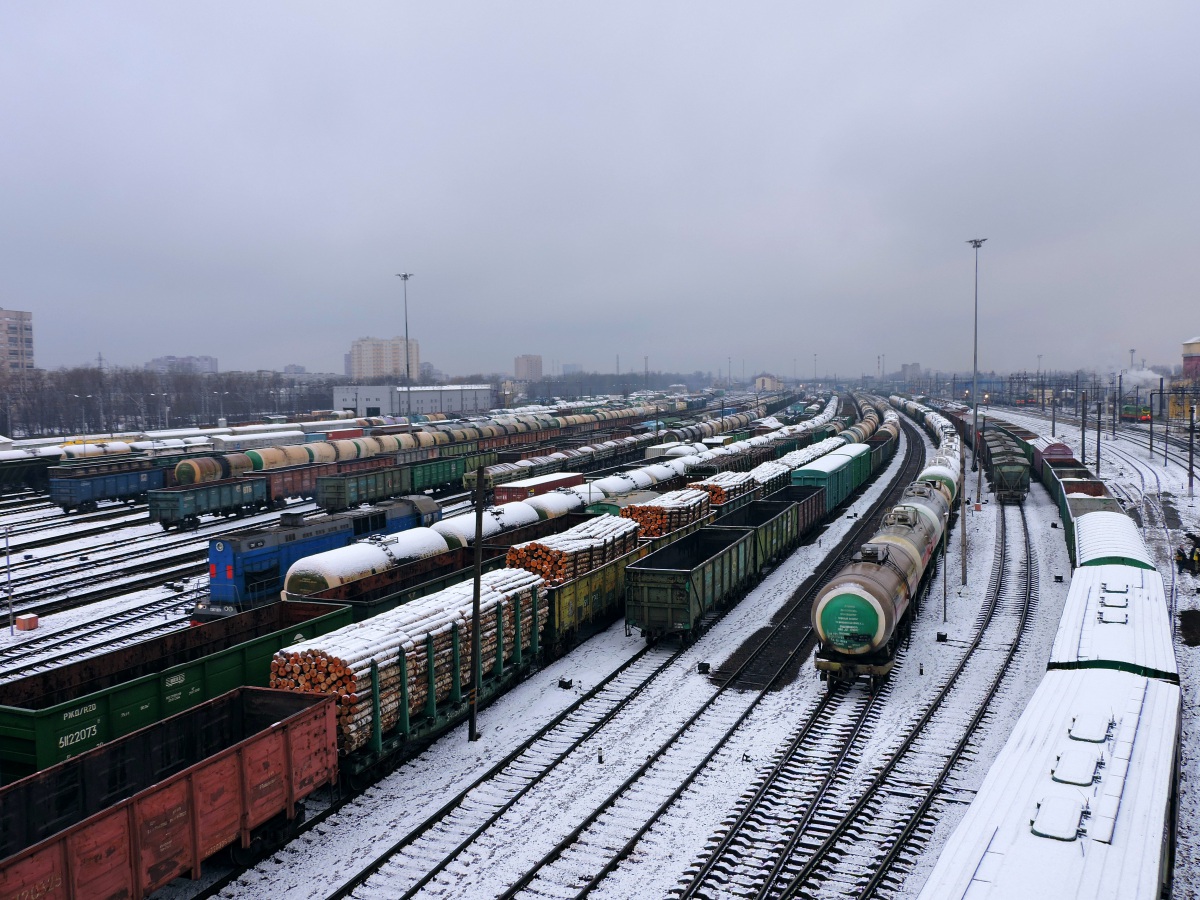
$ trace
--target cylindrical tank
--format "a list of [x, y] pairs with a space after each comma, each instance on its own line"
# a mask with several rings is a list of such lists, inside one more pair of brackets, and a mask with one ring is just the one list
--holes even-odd
[[305, 443], [303, 447], [309, 455], [311, 463], [328, 463], [337, 461], [337, 455], [336, 450], [331, 443], [324, 441]]
[[229, 478], [238, 477], [253, 470], [253, 462], [246, 453], [229, 453], [218, 457], [222, 470], [222, 478]]
[[200, 457], [195, 459], [183, 460], [176, 465], [174, 472], [176, 482], [181, 485], [199, 484], [222, 479], [223, 468], [217, 457]]
[[283, 467], [287, 462], [287, 456], [281, 448], [275, 447], [265, 447], [260, 449], [250, 450], [245, 454], [250, 460], [254, 471], [258, 471]]
[[304, 444], [299, 444], [295, 445], [291, 445], [281, 448], [286, 459], [285, 466], [307, 465], [312, 461], [309, 452]]
[[283, 596], [306, 596], [373, 574], [377, 574], [399, 565], [447, 551], [450, 547], [442, 536], [430, 528], [417, 527], [391, 535], [312, 555], [293, 563], [285, 577]]

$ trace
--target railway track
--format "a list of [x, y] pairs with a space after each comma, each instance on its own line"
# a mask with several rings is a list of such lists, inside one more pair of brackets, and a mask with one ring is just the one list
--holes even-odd
[[[1127, 462], [1138, 474], [1140, 482], [1140, 493], [1138, 498], [1128, 498], [1140, 508], [1142, 528], [1147, 545], [1156, 556], [1161, 567], [1170, 573], [1168, 594], [1173, 630], [1176, 620], [1177, 569], [1173, 563], [1175, 548], [1163, 507], [1161, 479], [1157, 470], [1147, 462], [1137, 459], [1134, 455], [1110, 445], [1109, 450]], [[1147, 471], [1153, 478], [1153, 488], [1149, 483], [1146, 476]], [[1110, 482], [1110, 486], [1120, 491], [1120, 486], [1115, 482]]]
[[[123, 505], [88, 513], [65, 514], [56, 507], [46, 515], [28, 519], [14, 519], [15, 513], [6, 514], [3, 528], [11, 527], [10, 538], [16, 538], [56, 529], [72, 529], [78, 525], [118, 520], [120, 525], [139, 524], [147, 509], [143, 503], [140, 508]], [[23, 541], [21, 547], [30, 542]]]
[[[188, 622], [190, 610], [203, 591], [196, 589], [47, 634], [38, 636], [0, 649], [0, 683], [16, 680], [41, 671], [45, 671], [88, 655], [88, 651], [99, 650], [106, 652], [176, 630]], [[143, 623], [134, 630], [129, 627]]]
[[[859, 732], [839, 759], [839, 766], [805, 802], [805, 812], [789, 822], [774, 821], [772, 831], [791, 830], [786, 852], [776, 857], [766, 872], [701, 866], [681, 892], [681, 896], [712, 897], [733, 895], [758, 898], [837, 898], [889, 895], [902, 885], [904, 873], [928, 830], [927, 816], [952, 770], [967, 749], [1020, 645], [1027, 618], [1037, 599], [1037, 565], [1023, 511], [1019, 506], [1020, 531], [1016, 553], [1008, 547], [1007, 523], [1010, 507], [998, 505], [999, 527], [988, 596], [977, 621], [975, 637], [921, 713], [883, 761], [862, 754], [868, 729]], [[911, 665], [900, 665], [892, 678], [911, 677]]]
[[[906, 457], [894, 485], [843, 539], [819, 570], [793, 593], [782, 619], [734, 670], [716, 673], [714, 694], [649, 755], [649, 759], [613, 790], [570, 832], [560, 837], [540, 858], [530, 856], [527, 848], [513, 848], [512, 854], [524, 856], [502, 896], [513, 896], [560, 888], [562, 883], [576, 884], [582, 871], [599, 880], [621, 859], [626, 850], [693, 781], [775, 685], [812, 647], [812, 631], [806, 619], [811, 598], [857, 546], [864, 533], [912, 480], [924, 462], [924, 443], [914, 430], [908, 429]], [[506, 782], [480, 781], [451, 804], [331, 893], [329, 897], [409, 897], [419, 893], [454, 896], [461, 888], [458, 876], [471, 859], [494, 856], [512, 822], [527, 821], [531, 809], [556, 793], [561, 775], [596, 765], [595, 748], [620, 739], [621, 729], [646, 711], [630, 707], [645, 688], [641, 686], [608, 720], [575, 740], [556, 739], [560, 746], [551, 765], [506, 772]], [[606, 834], [603, 854], [587, 836], [598, 829]], [[565, 823], [547, 823], [546, 828], [560, 829]], [[609, 739], [604, 728], [616, 732]]]

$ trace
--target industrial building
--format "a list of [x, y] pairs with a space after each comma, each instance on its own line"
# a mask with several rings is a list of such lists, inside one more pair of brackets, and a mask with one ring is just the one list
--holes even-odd
[[7, 341], [0, 341], [0, 368], [11, 371], [26, 370], [35, 368], [34, 359], [32, 312], [9, 310], [0, 308], [0, 323], [6, 333]]
[[216, 357], [208, 356], [185, 356], [181, 357], [169, 355], [155, 358], [145, 364], [145, 370], [159, 374], [166, 374], [174, 372], [201, 374], [218, 374], [218, 361]]
[[419, 378], [420, 362], [419, 341], [398, 337], [383, 339], [366, 337], [353, 341], [350, 349], [348, 374], [355, 379], [363, 379], [380, 377]]
[[332, 407], [336, 409], [353, 410], [357, 416], [406, 416], [411, 406], [412, 415], [427, 415], [433, 413], [457, 414], [487, 411], [495, 406], [495, 392], [492, 385], [414, 385], [409, 388], [399, 385], [343, 385], [334, 387]]
[[523, 354], [514, 359], [514, 380], [527, 382], [540, 380], [542, 376], [542, 356], [533, 354]]
[[1183, 370], [1182, 374], [1184, 379], [1193, 382], [1200, 382], [1200, 335], [1183, 343]]

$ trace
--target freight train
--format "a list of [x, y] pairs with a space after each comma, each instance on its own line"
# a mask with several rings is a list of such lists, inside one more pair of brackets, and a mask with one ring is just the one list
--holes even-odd
[[[396, 568], [401, 568], [417, 560], [440, 555], [473, 544], [475, 530], [474, 512], [447, 518], [428, 529], [417, 529], [377, 541], [375, 547], [356, 545], [297, 562], [286, 576], [283, 596], [286, 600], [316, 595], [322, 600], [340, 600], [330, 589]], [[663, 481], [701, 467], [706, 462], [705, 454], [691, 455], [667, 459], [580, 486], [561, 489], [536, 497], [487, 508], [483, 522], [485, 540], [492, 541], [500, 535], [545, 520], [580, 512], [587, 506], [601, 500], [656, 486]], [[830, 401], [828, 413], [802, 425], [781, 429], [775, 435], [775, 440], [784, 441], [797, 435], [819, 431], [832, 420], [838, 404], [835, 399]], [[751, 440], [770, 443], [771, 435]]]
[[924, 406], [892, 396], [890, 403], [921, 423], [938, 445], [937, 456], [905, 490], [900, 503], [886, 513], [879, 531], [854, 555], [850, 563], [831, 579], [814, 600], [811, 618], [820, 643], [815, 658], [816, 667], [831, 689], [836, 683], [869, 677], [873, 686], [892, 672], [897, 646], [908, 628], [935, 555], [948, 528], [951, 512], [961, 491], [961, 445], [953, 425], [943, 416]]
[[[209, 541], [210, 597], [197, 603], [192, 616], [194, 624], [226, 617], [274, 600], [277, 595], [301, 597], [321, 588], [283, 589], [284, 576], [299, 559], [343, 547], [366, 537], [396, 534], [415, 527], [423, 534], [441, 518], [431, 512], [437, 506], [430, 498], [410, 496], [397, 505], [381, 502], [377, 508], [306, 520], [297, 514], [288, 514], [282, 524]], [[578, 511], [598, 501], [654, 486], [660, 490], [695, 466], [704, 464], [713, 451], [694, 452], [687, 456], [668, 458], [631, 471], [603, 478], [572, 491], [560, 491], [529, 506], [535, 515], [511, 516], [490, 514], [485, 521], [486, 536], [491, 543], [500, 535], [536, 520], [542, 521]], [[473, 513], [447, 521], [433, 537], [434, 553], [444, 553], [461, 546], [469, 546], [474, 535]], [[827, 414], [803, 425], [782, 429], [777, 436], [752, 439], [755, 446], [774, 443], [787, 447], [801, 435], [819, 432], [832, 420], [838, 404], [833, 399]], [[371, 473], [356, 476], [322, 477], [316, 482], [319, 493], [332, 494], [335, 488], [347, 496], [358, 490], [366, 497], [366, 487], [358, 482]], [[408, 548], [412, 543], [426, 548], [430, 542], [412, 535], [385, 543], [396, 567], [424, 557]], [[359, 565], [359, 550], [345, 555], [354, 562], [335, 579], [338, 584], [374, 574], [376, 567]], [[458, 558], [428, 564], [422, 572], [458, 570]], [[421, 521], [407, 512], [404, 503], [418, 505]], [[262, 473], [264, 477], [278, 477], [289, 470]], [[461, 464], [460, 457], [435, 462]], [[331, 502], [322, 496], [322, 505], [331, 508]], [[423, 491], [423, 481], [413, 486]], [[336, 556], [327, 564], [337, 565]]]
[[[488, 449], [538, 441], [566, 428], [569, 433], [586, 433], [613, 426], [619, 420], [638, 421], [653, 413], [654, 406], [624, 406], [618, 409], [597, 409], [571, 414], [542, 409], [483, 418], [466, 423], [445, 421], [445, 415], [415, 416], [411, 425], [403, 418], [384, 417], [354, 418], [347, 413], [326, 412], [316, 416], [299, 416], [297, 421], [210, 428], [190, 428], [64, 440], [60, 438], [21, 440], [0, 449], [0, 491], [28, 488], [44, 492], [48, 486], [47, 468], [74, 460], [121, 456], [136, 457], [153, 455], [234, 452], [278, 446], [292, 446], [350, 435], [357, 438], [369, 431], [376, 437], [391, 433], [399, 439], [400, 449], [442, 448], [443, 455], [463, 452], [458, 446], [477, 439], [488, 445]], [[230, 476], [210, 473], [208, 481]]]
[[[649, 643], [673, 637], [687, 644], [697, 638], [708, 616], [740, 594], [762, 571], [763, 560], [773, 555], [761, 549], [761, 532], [755, 542], [737, 532], [738, 516], [731, 509], [724, 519], [727, 529], [708, 529], [629, 566], [626, 629], [639, 632]], [[873, 446], [853, 442], [854, 437], [874, 438], [879, 417], [868, 398], [858, 400], [864, 416], [861, 423], [806, 450], [798, 450], [777, 460], [790, 472], [790, 486], [767, 496], [765, 500], [798, 504], [795, 533], [789, 547], [822, 522], [828, 520], [845, 501], [879, 471], [895, 451], [899, 427], [894, 413], [879, 430], [880, 440]], [[762, 521], [755, 520], [756, 531], [767, 528], [774, 517], [763, 511]]]
[[209, 595], [197, 603], [190, 618], [194, 625], [234, 615], [265, 603], [274, 602], [282, 589], [284, 573], [298, 560], [377, 535], [393, 534], [412, 528], [427, 528], [441, 520], [441, 508], [428, 496], [412, 496], [384, 502], [377, 506], [308, 518], [299, 513], [283, 514], [277, 526], [247, 530], [211, 540], [209, 544]]
[[[1172, 896], [1180, 771], [1181, 700], [1168, 590], [1134, 521], [1118, 509], [1074, 507], [1058, 501], [1074, 569], [1045, 674], [954, 832], [939, 854], [919, 900], [966, 896], [1045, 897], [1084, 896], [1098, 900], [1152, 900]], [[1062, 445], [1023, 429], [1022, 445], [1038, 454], [1035, 472], [1051, 493], [1064, 498], [1091, 473], [1053, 448]]]
[[[54, 673], [0, 685], [0, 727], [8, 737], [0, 747], [0, 782], [56, 764], [82, 753], [138, 753], [173, 735], [189, 755], [167, 771], [147, 768], [137, 785], [138, 797], [167, 801], [191, 781], [219, 769], [221, 784], [249, 786], [250, 794], [232, 796], [220, 810], [231, 813], [237, 826], [218, 841], [184, 839], [217, 814], [203, 791], [188, 795], [170, 824], [181, 837], [169, 859], [143, 855], [136, 864], [116, 866], [129, 896], [137, 896], [179, 871], [197, 872], [208, 851], [234, 840], [241, 850], [252, 850], [263, 819], [283, 837], [303, 810], [293, 807], [315, 784], [333, 777], [334, 744], [361, 729], [352, 750], [339, 746], [338, 775], [360, 786], [458, 723], [467, 710], [461, 675], [469, 658], [464, 639], [469, 630], [456, 626], [416, 636], [407, 667], [399, 665], [401, 707], [380, 702], [378, 681], [362, 685], [362, 697], [347, 696], [338, 703], [336, 732], [291, 742], [284, 732], [293, 719], [278, 709], [243, 728], [235, 715], [214, 747], [189, 737], [210, 735], [210, 700], [227, 703], [228, 691], [267, 683], [270, 660], [285, 661], [292, 647], [331, 643], [312, 640], [406, 602], [403, 597], [395, 603], [334, 605], [283, 602], [84, 661]], [[497, 623], [486, 639], [479, 701], [485, 703], [524, 677], [538, 661], [617, 617], [624, 600], [624, 574], [629, 563], [696, 530], [698, 521], [675, 533], [638, 541], [632, 549], [561, 584], [544, 584], [515, 598], [497, 593], [505, 573], [493, 572], [485, 579], [486, 613]], [[44, 877], [75, 871], [62, 850], [72, 851], [72, 837], [85, 832], [98, 860], [128, 860], [130, 844], [148, 823], [149, 808], [124, 802], [126, 794], [90, 797], [84, 814], [51, 822], [39, 813], [55, 797], [89, 782], [55, 769], [12, 786], [14, 802], [4, 804], [15, 820], [0, 868], [0, 883], [23, 889]], [[746, 535], [749, 564], [757, 566], [791, 546], [799, 516], [773, 514], [747, 518], [736, 530]], [[265, 757], [251, 747], [284, 740], [290, 751], [270, 755], [287, 767], [261, 771]], [[128, 827], [84, 832], [117, 808]], [[467, 583], [441, 595], [459, 611], [470, 591]], [[513, 632], [499, 630], [501, 602], [512, 611]], [[90, 886], [62, 881], [66, 896], [84, 896]], [[416, 603], [404, 608], [398, 626], [418, 619], [420, 610]], [[524, 502], [555, 502], [553, 493]], [[88, 690], [63, 690], [67, 684], [88, 684]], [[426, 607], [443, 601], [426, 595]], [[571, 489], [592, 496], [586, 485]]]

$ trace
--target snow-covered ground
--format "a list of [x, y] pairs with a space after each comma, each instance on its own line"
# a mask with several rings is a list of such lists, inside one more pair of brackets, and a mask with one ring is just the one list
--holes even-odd
[[[641, 647], [640, 637], [626, 637], [620, 622], [506, 694], [480, 715], [482, 741], [468, 745], [465, 728], [458, 728], [319, 827], [324, 839], [314, 847], [306, 842], [303, 860], [285, 848], [225, 889], [221, 897], [261, 897], [265, 891], [295, 899], [324, 896], [521, 743], [582, 693], [604, 678]], [[825, 530], [819, 541], [798, 549], [680, 659], [655, 690], [663, 699], [660, 718], [634, 723], [621, 741], [604, 743], [607, 775], [644, 759], [633, 747], [669, 734], [670, 721], [681, 722], [715, 691], [708, 678], [695, 673], [697, 661], [719, 664], [767, 622], [856, 520], [845, 513]], [[739, 787], [789, 734], [802, 708], [821, 688], [807, 665], [795, 682], [770, 697], [752, 727], [719, 757], [731, 759], [726, 784], [700, 802], [705, 811], [694, 818], [689, 834], [678, 836], [686, 843], [669, 851], [670, 860], [657, 860], [675, 880], [690, 860], [690, 848], [702, 846], [718, 817], [713, 804], [733, 805]], [[847, 511], [862, 514], [897, 476], [905, 449], [902, 444], [884, 474]], [[575, 680], [570, 692], [556, 687], [561, 676]], [[491, 896], [496, 888], [477, 891], [459, 896]], [[523, 825], [531, 834], [541, 826], [532, 820]]]
[[[105, 562], [105, 558], [128, 552], [129, 546], [170, 548], [172, 553], [194, 552], [206, 548], [210, 538], [237, 528], [269, 525], [278, 521], [278, 511], [240, 518], [233, 523], [223, 519], [205, 520], [200, 529], [188, 536], [164, 532], [159, 524], [149, 523], [133, 525], [114, 532], [70, 540], [70, 533], [78, 527], [66, 522], [52, 533], [62, 534], [63, 540], [53, 545], [30, 551], [33, 561], [20, 560], [21, 566], [14, 565], [14, 576], [19, 572], [32, 578], [30, 585], [41, 590], [56, 583], [55, 567], [61, 565], [79, 565], [81, 556], [87, 556], [92, 567], [87, 571], [93, 581], [119, 578], [125, 564], [120, 562]], [[161, 603], [178, 592], [164, 586], [133, 591], [124, 595], [42, 617], [36, 631], [24, 632], [0, 628], [0, 649], [44, 637], [119, 613]], [[188, 593], [203, 586], [207, 575], [177, 579]], [[310, 502], [289, 505], [288, 512], [307, 512], [317, 508]], [[19, 609], [22, 599], [21, 581], [14, 577], [13, 600]], [[133, 623], [126, 629], [115, 629], [107, 634], [114, 638], [129, 629], [146, 627], [143, 621]], [[63, 577], [77, 582], [79, 574]], [[0, 531], [7, 519], [0, 515]], [[186, 620], [181, 620], [179, 627], [186, 627]], [[101, 642], [96, 649], [104, 650]]]

